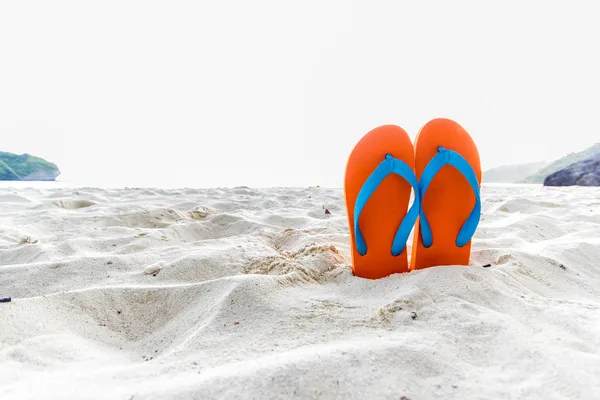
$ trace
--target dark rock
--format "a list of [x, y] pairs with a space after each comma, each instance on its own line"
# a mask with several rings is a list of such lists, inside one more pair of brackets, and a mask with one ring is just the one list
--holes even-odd
[[544, 186], [600, 186], [600, 153], [581, 161], [570, 165], [546, 177], [544, 181]]
[[600, 142], [599, 142], [582, 151], [569, 154], [551, 163], [534, 174], [522, 181], [522, 183], [543, 183], [544, 179], [550, 175], [558, 171], [568, 167], [573, 164], [587, 159], [600, 153]]

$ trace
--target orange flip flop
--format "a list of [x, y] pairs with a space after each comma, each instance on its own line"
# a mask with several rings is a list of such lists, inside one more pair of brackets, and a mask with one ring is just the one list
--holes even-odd
[[441, 265], [468, 265], [470, 260], [471, 240], [479, 222], [481, 211], [480, 194], [481, 170], [479, 154], [476, 145], [468, 133], [457, 123], [450, 119], [433, 119], [422, 127], [415, 140], [415, 170], [419, 183], [421, 203], [419, 219], [415, 229], [411, 261], [411, 270]]
[[[345, 199], [349, 222], [352, 253], [352, 268], [356, 276], [372, 279], [382, 278], [391, 274], [409, 271], [406, 247], [406, 242], [417, 218], [419, 211], [418, 184], [414, 171], [414, 150], [408, 134], [400, 127], [393, 125], [385, 125], [374, 129], [366, 134], [355, 146], [347, 162], [345, 180]], [[415, 190], [415, 199], [411, 208], [407, 211], [411, 193], [411, 188]]]

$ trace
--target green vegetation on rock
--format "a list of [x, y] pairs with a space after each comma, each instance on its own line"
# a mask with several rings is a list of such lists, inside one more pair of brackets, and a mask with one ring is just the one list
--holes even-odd
[[5, 152], [0, 152], [0, 181], [53, 181], [60, 175], [60, 171], [56, 165], [41, 158], [32, 156], [28, 154], [19, 155]]
[[600, 153], [600, 143], [597, 143], [581, 152], [571, 153], [551, 163], [523, 180], [522, 183], [543, 183], [546, 177], [570, 165], [583, 160]]

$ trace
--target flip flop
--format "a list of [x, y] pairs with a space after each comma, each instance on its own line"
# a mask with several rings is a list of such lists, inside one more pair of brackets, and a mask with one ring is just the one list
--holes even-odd
[[[345, 199], [348, 216], [352, 251], [352, 268], [355, 275], [363, 278], [374, 279], [382, 278], [391, 274], [409, 271], [406, 246], [407, 239], [419, 214], [418, 182], [414, 173], [414, 150], [408, 134], [400, 127], [393, 125], [385, 125], [374, 129], [366, 134], [355, 146], [347, 162], [345, 180]], [[407, 213], [412, 188], [415, 192], [415, 200]]]
[[415, 140], [415, 170], [419, 183], [421, 203], [419, 218], [415, 228], [411, 260], [411, 270], [441, 265], [469, 265], [471, 245], [471, 239], [478, 225], [481, 211], [480, 194], [481, 170], [479, 154], [476, 145], [468, 133], [457, 123], [450, 119], [433, 119], [422, 127]]

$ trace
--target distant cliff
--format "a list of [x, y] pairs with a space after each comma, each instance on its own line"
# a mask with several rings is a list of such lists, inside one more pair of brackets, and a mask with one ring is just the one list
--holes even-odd
[[482, 180], [483, 182], [498, 183], [513, 183], [520, 182], [548, 165], [548, 162], [538, 162], [534, 163], [502, 166], [490, 169], [484, 172]]
[[580, 152], [571, 153], [549, 164], [535, 173], [523, 180], [523, 183], [543, 183], [546, 177], [560, 170], [580, 161], [582, 161], [600, 153], [600, 143], [596, 143], [590, 147]]
[[0, 181], [53, 181], [60, 175], [60, 171], [56, 165], [41, 158], [32, 156], [28, 154], [19, 155], [5, 152], [0, 152]]
[[548, 176], [573, 164], [587, 159], [600, 153], [600, 143], [596, 143], [590, 147], [580, 152], [572, 153], [552, 162], [541, 162], [525, 164], [503, 166], [484, 171], [483, 176], [483, 182], [498, 183], [543, 183]]
[[582, 161], [577, 162], [550, 175], [544, 180], [544, 186], [600, 186], [600, 153], [595, 155]]

